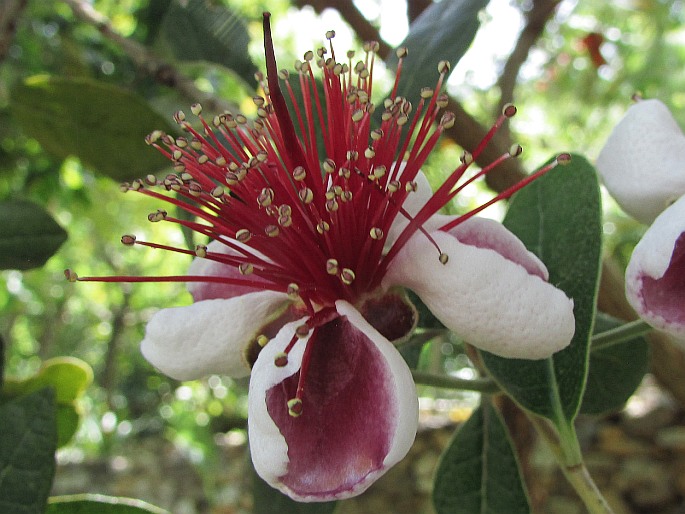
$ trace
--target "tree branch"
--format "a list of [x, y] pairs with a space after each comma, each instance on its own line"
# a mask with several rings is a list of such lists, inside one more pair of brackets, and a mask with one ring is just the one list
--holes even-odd
[[531, 49], [542, 34], [547, 22], [554, 12], [561, 0], [535, 0], [531, 9], [526, 15], [526, 24], [519, 37], [516, 44], [505, 65], [498, 81], [498, 86], [500, 89], [500, 102], [498, 112], [505, 104], [513, 102], [514, 96], [514, 90], [519, 71], [521, 67], [525, 62]]

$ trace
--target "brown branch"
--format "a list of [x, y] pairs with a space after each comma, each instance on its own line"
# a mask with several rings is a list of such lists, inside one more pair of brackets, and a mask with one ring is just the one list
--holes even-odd
[[516, 44], [505, 65], [498, 81], [498, 86], [500, 90], [500, 102], [498, 108], [498, 113], [505, 104], [513, 102], [514, 96], [514, 90], [520, 68], [525, 62], [531, 49], [542, 34], [547, 22], [554, 12], [561, 0], [535, 0], [531, 9], [526, 15], [526, 24], [519, 37]]
[[163, 60], [140, 43], [122, 36], [116, 32], [108, 18], [96, 10], [84, 0], [63, 0], [72, 10], [75, 16], [85, 23], [94, 26], [107, 39], [113, 42], [128, 55], [138, 68], [162, 85], [175, 89], [192, 102], [201, 102], [205, 108], [212, 112], [222, 112], [226, 110], [235, 110], [234, 106], [220, 99], [205, 93], [196, 87], [192, 79], [183, 74], [172, 64]]
[[7, 55], [17, 29], [18, 21], [27, 5], [28, 0], [3, 0], [0, 4], [0, 62], [4, 60]]

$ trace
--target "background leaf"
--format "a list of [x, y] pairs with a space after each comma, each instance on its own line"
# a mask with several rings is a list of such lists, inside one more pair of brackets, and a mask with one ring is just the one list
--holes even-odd
[[147, 513], [158, 514], [168, 514], [167, 511], [154, 506], [140, 500], [126, 498], [112, 497], [94, 494], [85, 494], [83, 495], [63, 496], [50, 498], [48, 506], [44, 514], [143, 514]]
[[[648, 369], [649, 359], [649, 347], [647, 342], [643, 337], [639, 337], [601, 349], [591, 351], [587, 381], [580, 412], [586, 414], [600, 414], [620, 409], [635, 391], [641, 382]], [[599, 333], [620, 326], [623, 322], [602, 313], [598, 313], [595, 323], [594, 333]]]
[[0, 203], [0, 218], [3, 224], [3, 230], [0, 236], [0, 269], [13, 269], [24, 270], [42, 266], [59, 248], [67, 238], [67, 234], [41, 206], [32, 202], [24, 200], [7, 200]]
[[506, 428], [497, 412], [487, 400], [474, 412], [470, 418], [458, 431], [441, 458], [437, 471], [433, 494], [433, 501], [438, 514], [471, 514], [478, 513], [507, 514], [528, 514], [530, 510], [526, 491], [522, 482], [517, 460]]
[[[407, 38], [398, 46], [407, 48], [409, 52], [408, 57], [404, 61], [397, 95], [409, 99], [415, 106], [420, 98], [420, 88], [428, 86], [434, 86], [439, 76], [437, 65], [440, 60], [448, 60], [454, 68], [471, 44], [480, 25], [478, 13], [487, 6], [489, 0], [452, 0], [433, 3], [411, 24]], [[399, 60], [393, 51], [385, 63], [395, 71]]]
[[11, 104], [13, 114], [26, 134], [36, 139], [46, 151], [58, 157], [76, 156], [87, 166], [118, 181], [141, 177], [168, 166], [168, 161], [159, 153], [144, 143], [145, 136], [157, 129], [169, 132], [173, 130], [168, 121], [158, 114], [140, 97], [122, 88], [85, 78], [70, 78], [50, 77], [42, 75], [29, 78], [15, 87], [12, 92]]
[[515, 194], [503, 223], [522, 240], [528, 249], [540, 257], [549, 270], [549, 282], [561, 289], [573, 300], [576, 323], [575, 335], [570, 345], [550, 358], [537, 361], [501, 358], [481, 351], [485, 365], [502, 388], [524, 407], [557, 423], [573, 420], [581, 402], [587, 370], [589, 341], [595, 310], [595, 300], [598, 286], [602, 231], [599, 186], [594, 168], [582, 156], [574, 156], [570, 164], [558, 167]]
[[256, 87], [257, 83], [254, 76], [258, 69], [249, 57], [248, 48], [250, 39], [245, 24], [235, 13], [223, 6], [211, 5], [203, 0], [190, 0], [186, 2], [173, 1], [163, 23], [163, 31], [165, 39], [178, 59], [189, 61], [207, 61], [217, 63], [233, 71], [252, 87]]
[[78, 428], [80, 417], [80, 411], [77, 401], [83, 394], [92, 381], [93, 375], [92, 370], [89, 365], [79, 359], [68, 357], [59, 357], [45, 361], [37, 374], [23, 381], [7, 380], [0, 390], [0, 402], [29, 394], [47, 387], [51, 387], [55, 394], [57, 431], [58, 435], [58, 448], [70, 441]]
[[0, 512], [16, 514], [43, 514], [55, 471], [55, 462], [54, 455], [57, 437], [56, 430], [54, 393], [49, 389], [43, 389], [29, 395], [23, 396], [0, 406]]

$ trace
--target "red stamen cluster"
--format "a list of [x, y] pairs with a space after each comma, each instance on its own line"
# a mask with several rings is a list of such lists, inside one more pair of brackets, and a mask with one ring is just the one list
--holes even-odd
[[[132, 236], [124, 236], [121, 242], [169, 250], [209, 259], [239, 269], [243, 279], [207, 276], [79, 278], [68, 269], [69, 280], [132, 281], [200, 281], [252, 286], [285, 292], [302, 299], [311, 313], [342, 298], [353, 303], [379, 286], [391, 260], [416, 231], [422, 231], [423, 224], [462, 189], [457, 183], [503, 122], [516, 111], [509, 105], [473, 154], [465, 154], [460, 165], [414, 218], [401, 207], [416, 188], [415, 178], [445, 128], [454, 125], [454, 114], [447, 112], [438, 119], [439, 111], [447, 105], [447, 96], [439, 92], [450, 67], [445, 61], [438, 65], [439, 76], [435, 88], [424, 88], [417, 106], [395, 95], [406, 50], [400, 50], [398, 72], [391, 97], [384, 102], [379, 127], [373, 128], [374, 105], [371, 100], [376, 43], [366, 43], [364, 59], [353, 63], [353, 53], [347, 53], [347, 63], [337, 63], [332, 45], [307, 54], [295, 67], [302, 100], [298, 100], [287, 71], [277, 71], [268, 17], [264, 17], [267, 82], [263, 83], [264, 97], [254, 97], [258, 117], [251, 125], [243, 115], [226, 112], [207, 122], [198, 103], [190, 107], [202, 126], [196, 130], [179, 111], [174, 118], [186, 134], [183, 138], [154, 131], [146, 140], [172, 161], [175, 172], [160, 180], [153, 176], [123, 186], [123, 190], [133, 190], [180, 207], [200, 221], [175, 218], [162, 209], [149, 215], [150, 222], [175, 222], [233, 249], [229, 254], [208, 251], [202, 244], [193, 251], [137, 240]], [[400, 215], [410, 223], [388, 252], [384, 245], [392, 223]], [[450, 225], [455, 225], [534, 179], [537, 174]], [[500, 162], [521, 152], [517, 146], [475, 176], [485, 174]], [[312, 65], [320, 67], [324, 92], [319, 92]], [[440, 261], [445, 263], [448, 257], [438, 250]], [[320, 143], [326, 154], [319, 155]]]

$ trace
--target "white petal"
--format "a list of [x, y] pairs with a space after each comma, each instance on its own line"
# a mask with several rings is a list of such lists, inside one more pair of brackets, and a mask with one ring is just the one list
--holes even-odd
[[614, 129], [597, 159], [597, 167], [608, 190], [626, 212], [641, 222], [649, 224], [671, 203], [685, 193], [685, 137], [666, 106], [658, 100], [642, 100], [630, 107], [625, 116]]
[[[491, 219], [474, 216], [447, 231], [457, 238], [461, 243], [482, 248], [488, 248], [494, 250], [505, 258], [522, 266], [532, 275], [536, 275], [546, 281], [549, 277], [547, 268], [537, 256], [528, 250], [520, 239], [499, 222]], [[445, 217], [442, 226], [456, 217]]]
[[[350, 497], [361, 493], [392, 466], [404, 457], [412, 445], [418, 424], [418, 400], [410, 371], [394, 346], [370, 326], [352, 305], [341, 301], [336, 303], [337, 311], [348, 320], [339, 329], [363, 334], [364, 346], [370, 343], [380, 354], [380, 374], [349, 374], [346, 365], [336, 359], [341, 355], [333, 350], [322, 362], [322, 354], [312, 358], [308, 372], [305, 394], [313, 395], [307, 400], [301, 417], [282, 420], [278, 423], [287, 423], [291, 441], [300, 441], [311, 447], [290, 447], [269, 412], [267, 393], [275, 386], [286, 388], [284, 381], [299, 371], [307, 344], [345, 344], [347, 332], [336, 332], [339, 337], [323, 340], [298, 339], [289, 354], [287, 365], [281, 368], [274, 366], [274, 358], [286, 348], [301, 321], [285, 325], [281, 331], [261, 352], [254, 367], [250, 383], [248, 424], [251, 453], [255, 469], [266, 482], [298, 501], [325, 501]], [[369, 411], [363, 411], [357, 402], [363, 400], [354, 393], [361, 390], [367, 397], [370, 391], [364, 377], [382, 381], [382, 386], [374, 382], [372, 398], [387, 398], [391, 402]], [[341, 418], [347, 424], [343, 434], [328, 433], [324, 425], [332, 423], [338, 431]], [[386, 449], [381, 461], [372, 461], [366, 450], [378, 451], [379, 444]], [[393, 427], [393, 432], [371, 435], [369, 428], [387, 425]], [[364, 359], [361, 369], [370, 369]], [[309, 408], [316, 410], [317, 405], [323, 409], [313, 413]], [[314, 417], [307, 420], [308, 413]]]
[[685, 195], [674, 204], [668, 208], [656, 219], [635, 248], [626, 271], [626, 297], [641, 317], [657, 328], [664, 330], [681, 339], [685, 338], [685, 255]]
[[569, 345], [575, 329], [573, 303], [564, 293], [493, 250], [463, 244], [448, 233], [437, 231], [431, 234], [443, 252], [449, 256], [449, 261], [444, 265], [439, 262], [436, 249], [420, 234], [415, 235], [399, 253], [390, 266], [384, 282], [384, 286], [403, 285], [415, 291], [437, 318], [449, 328], [468, 342], [480, 348], [504, 357], [534, 359], [545, 358]]
[[248, 344], [253, 341], [263, 328], [286, 308], [289, 301], [286, 294], [269, 291], [262, 291], [228, 299], [217, 299], [200, 301], [188, 306], [163, 309], [154, 314], [148, 323], [145, 337], [141, 344], [141, 350], [145, 358], [166, 375], [178, 380], [193, 380], [212, 373], [225, 374], [236, 377], [249, 375], [249, 367], [245, 361], [243, 353]]

